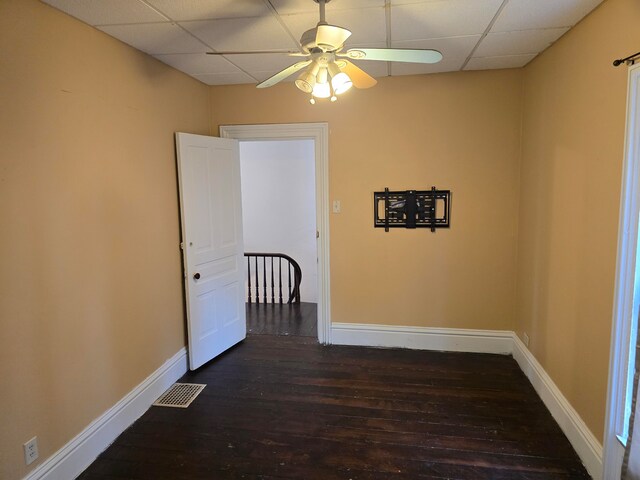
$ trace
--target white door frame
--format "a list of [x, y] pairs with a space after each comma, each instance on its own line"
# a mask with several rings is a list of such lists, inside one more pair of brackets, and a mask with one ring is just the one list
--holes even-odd
[[226, 125], [220, 126], [220, 137], [241, 140], [278, 140], [313, 139], [315, 146], [316, 215], [316, 223], [319, 234], [317, 246], [318, 254], [318, 302], [317, 329], [319, 342], [325, 344], [331, 344], [331, 312], [330, 289], [329, 222], [328, 136], [329, 130], [327, 123], [300, 123], [298, 124], [240, 125]]
[[610, 357], [603, 461], [604, 473], [603, 478], [608, 479], [619, 478], [626, 440], [624, 424], [627, 405], [626, 394], [630, 350], [635, 324], [638, 314], [638, 296], [634, 290], [639, 287], [636, 277], [640, 272], [637, 255], [638, 249], [638, 221], [640, 217], [640, 65], [629, 68], [627, 106], [627, 117], [625, 147], [622, 180], [614, 304]]

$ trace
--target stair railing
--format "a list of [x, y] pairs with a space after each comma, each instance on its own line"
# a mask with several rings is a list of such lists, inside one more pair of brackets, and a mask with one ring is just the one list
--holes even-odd
[[[300, 286], [302, 278], [302, 272], [298, 263], [288, 255], [279, 253], [263, 253], [247, 252], [243, 255], [247, 258], [247, 271], [248, 285], [247, 303], [283, 303], [283, 294], [288, 297], [285, 303], [300, 303]], [[283, 273], [285, 274], [284, 283], [283, 291]]]

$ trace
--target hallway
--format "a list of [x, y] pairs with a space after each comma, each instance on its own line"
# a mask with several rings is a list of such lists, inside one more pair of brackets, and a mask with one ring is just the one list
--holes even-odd
[[302, 302], [300, 303], [285, 304], [271, 303], [246, 303], [247, 335], [285, 335], [311, 337], [317, 338], [317, 304], [313, 303]]

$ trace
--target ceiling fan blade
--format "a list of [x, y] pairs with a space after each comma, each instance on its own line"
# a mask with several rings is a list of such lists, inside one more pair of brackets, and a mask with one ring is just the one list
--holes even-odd
[[257, 88], [265, 88], [270, 87], [274, 85], [283, 80], [297, 71], [305, 67], [311, 63], [311, 59], [306, 61], [298, 62], [288, 67], [262, 82], [257, 85]]
[[287, 54], [291, 56], [307, 56], [303, 52], [290, 50], [258, 50], [254, 51], [210, 51], [205, 53], [211, 55], [231, 55], [254, 54]]
[[[363, 89], [370, 88], [374, 86], [377, 82], [374, 78], [369, 75], [364, 71], [352, 63], [346, 60], [342, 59], [338, 61], [341, 70], [349, 76], [353, 84], [356, 88]], [[344, 62], [344, 65], [341, 64]]]
[[316, 45], [321, 48], [324, 47], [329, 47], [330, 50], [335, 50], [342, 46], [347, 39], [351, 36], [351, 32], [344, 28], [332, 25], [321, 24], [317, 26], [316, 41]]
[[351, 59], [362, 60], [372, 60], [417, 63], [424, 63], [428, 64], [440, 62], [443, 57], [439, 51], [427, 49], [397, 49], [375, 48], [354, 48], [349, 50], [343, 55]]

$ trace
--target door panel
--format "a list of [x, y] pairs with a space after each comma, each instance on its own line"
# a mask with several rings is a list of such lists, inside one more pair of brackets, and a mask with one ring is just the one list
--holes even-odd
[[246, 326], [244, 300], [244, 283], [242, 225], [238, 141], [188, 134], [176, 133], [182, 224], [183, 251], [185, 270], [185, 290], [187, 298], [187, 316], [190, 368], [195, 369], [246, 337]]

